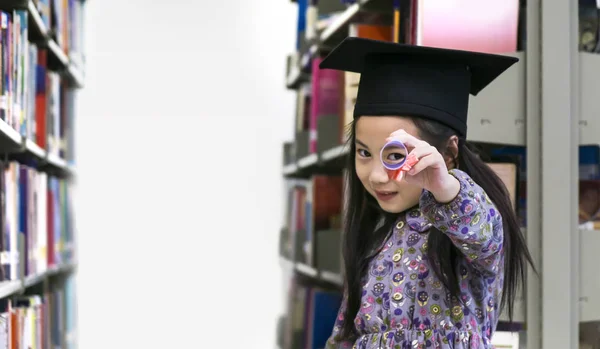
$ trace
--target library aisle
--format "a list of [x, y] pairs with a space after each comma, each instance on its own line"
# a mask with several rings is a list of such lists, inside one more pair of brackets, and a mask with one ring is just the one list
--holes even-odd
[[279, 253], [281, 268], [286, 280], [282, 291], [288, 303], [279, 319], [274, 346], [283, 349], [322, 349], [332, 330], [341, 301], [344, 278], [341, 245], [341, 228], [344, 204], [344, 161], [347, 154], [345, 126], [351, 121], [360, 74], [318, 69], [324, 57], [346, 37], [356, 37], [418, 45], [459, 49], [515, 56], [520, 61], [469, 102], [469, 141], [478, 147], [481, 157], [501, 178], [508, 189], [541, 278], [528, 269], [527, 282], [516, 302], [513, 321], [502, 315], [492, 342], [499, 348], [532, 349], [600, 348], [600, 275], [597, 271], [600, 246], [600, 108], [597, 103], [600, 83], [596, 77], [600, 69], [599, 5], [594, 1], [508, 0], [504, 1], [390, 0], [292, 0], [289, 4], [298, 10], [296, 50], [287, 57], [287, 71], [281, 82], [298, 97], [294, 117], [294, 138], [283, 144], [282, 174], [287, 192], [281, 202], [287, 207], [281, 224]]
[[76, 189], [76, 157], [74, 139], [74, 131], [77, 91], [83, 87], [85, 58], [82, 33], [84, 2], [80, 0], [1, 0], [0, 5], [0, 161], [2, 168], [0, 175], [0, 313], [0, 347], [15, 349], [38, 348], [75, 348], [77, 341], [75, 275], [77, 264], [76, 233], [73, 205], [73, 196]]

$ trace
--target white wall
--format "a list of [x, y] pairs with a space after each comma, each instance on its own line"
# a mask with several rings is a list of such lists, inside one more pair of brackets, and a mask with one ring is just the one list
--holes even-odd
[[294, 49], [296, 9], [289, 0], [233, 1], [199, 1], [87, 0], [87, 68], [86, 87], [79, 96], [78, 130], [78, 220], [80, 257], [79, 280], [80, 348], [147, 348], [204, 347], [221, 342], [221, 348], [269, 348], [274, 346], [276, 317], [282, 309], [281, 272], [278, 263], [278, 236], [281, 220], [281, 143], [292, 136], [294, 96], [284, 88], [285, 54]]

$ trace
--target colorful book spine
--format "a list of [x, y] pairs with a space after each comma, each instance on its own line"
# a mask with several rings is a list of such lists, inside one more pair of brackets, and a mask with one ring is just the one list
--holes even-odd
[[2, 172], [1, 180], [3, 184], [2, 192], [3, 204], [1, 215], [4, 221], [2, 239], [2, 281], [19, 280], [21, 266], [23, 267], [24, 277], [40, 275], [51, 268], [69, 264], [75, 261], [76, 256], [73, 250], [74, 235], [72, 219], [70, 183], [16, 162], [10, 162]]

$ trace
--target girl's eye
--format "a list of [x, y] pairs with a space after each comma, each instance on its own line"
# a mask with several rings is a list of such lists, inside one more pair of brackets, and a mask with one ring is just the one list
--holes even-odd
[[363, 149], [358, 149], [357, 152], [361, 157], [370, 157], [370, 153], [367, 151]]
[[392, 153], [388, 155], [388, 160], [392, 161], [396, 161], [397, 162], [402, 160], [403, 158], [404, 160], [404, 155], [399, 153]]
[[383, 149], [382, 154], [382, 158], [386, 163], [390, 165], [394, 165], [399, 164], [404, 161], [406, 154], [405, 155], [406, 150], [396, 146], [390, 146], [392, 147], [387, 147]]

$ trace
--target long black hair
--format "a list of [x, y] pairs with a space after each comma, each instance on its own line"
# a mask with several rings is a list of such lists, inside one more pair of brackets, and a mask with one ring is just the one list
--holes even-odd
[[[388, 236], [398, 215], [384, 212], [373, 197], [364, 188], [355, 171], [356, 146], [355, 141], [355, 120], [349, 128], [350, 137], [348, 139], [349, 152], [346, 165], [348, 174], [346, 211], [344, 217], [344, 240], [343, 251], [345, 275], [346, 300], [345, 321], [337, 339], [353, 340], [357, 337], [354, 320], [361, 305], [362, 282], [370, 263], [376, 255], [378, 249]], [[517, 293], [519, 283], [525, 281], [526, 262], [534, 265], [506, 188], [500, 178], [484, 163], [464, 140], [459, 138], [457, 159], [450, 153], [447, 145], [449, 138], [456, 134], [452, 129], [436, 122], [419, 118], [411, 118], [419, 132], [420, 138], [437, 148], [440, 153], [454, 158], [455, 166], [468, 174], [484, 190], [495, 205], [503, 218], [504, 250], [504, 281], [502, 297], [498, 311], [501, 312], [507, 305], [510, 322], [512, 321], [514, 301]], [[453, 298], [460, 300], [459, 285], [456, 267], [461, 255], [448, 236], [432, 228], [428, 240], [429, 246], [427, 256], [435, 273]]]

